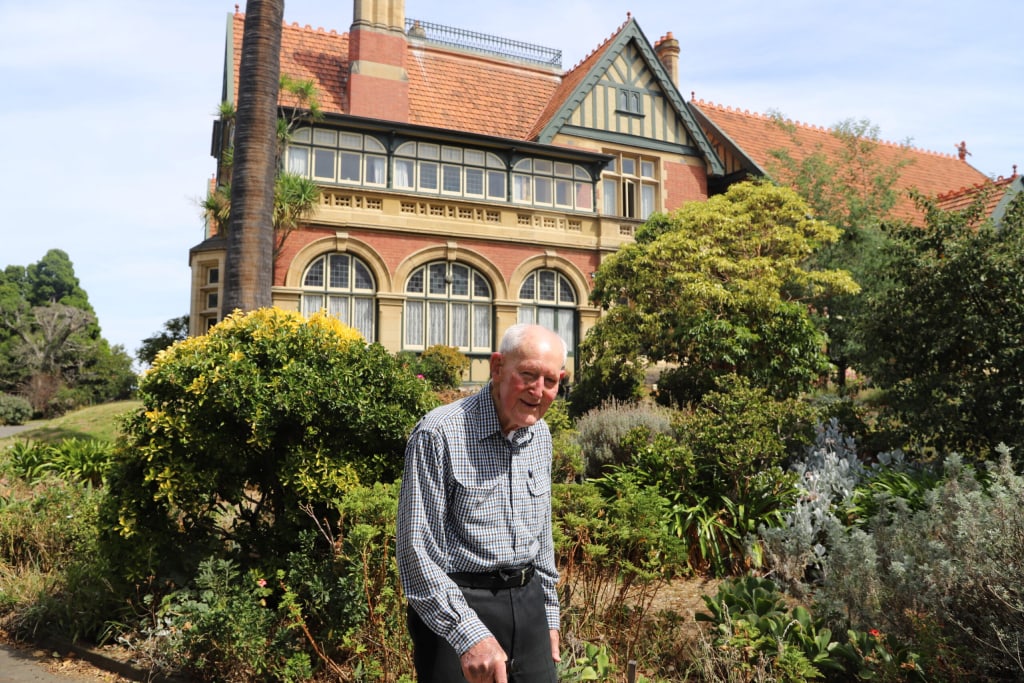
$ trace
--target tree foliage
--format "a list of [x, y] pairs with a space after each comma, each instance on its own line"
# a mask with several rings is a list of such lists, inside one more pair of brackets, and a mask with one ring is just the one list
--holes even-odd
[[131, 360], [120, 346], [112, 346], [102, 338], [96, 315], [74, 272], [73, 264], [66, 253], [53, 248], [37, 263], [26, 266], [8, 266], [0, 276], [0, 389], [21, 394], [30, 402], [35, 413], [49, 416], [77, 406], [128, 397], [134, 386], [135, 377], [131, 367]]
[[736, 373], [777, 396], [794, 395], [827, 370], [823, 337], [810, 306], [825, 293], [857, 291], [857, 286], [845, 271], [809, 269], [805, 266], [815, 250], [838, 239], [838, 229], [809, 215], [808, 205], [792, 190], [763, 183], [740, 183], [705, 202], [691, 202], [669, 215], [655, 216], [638, 230], [635, 243], [624, 247], [600, 265], [591, 298], [611, 311], [596, 324], [581, 346], [584, 370], [581, 385], [590, 381], [591, 366], [620, 377], [622, 394], [614, 398], [629, 399], [637, 390], [628, 383], [645, 363], [664, 362], [676, 367], [665, 392], [658, 388], [666, 402], [683, 403], [696, 400], [713, 387], [717, 376]]
[[189, 315], [185, 314], [168, 320], [164, 323], [162, 331], [156, 333], [142, 340], [141, 345], [136, 351], [136, 358], [142, 363], [148, 366], [154, 362], [158, 353], [174, 344], [175, 342], [184, 340], [188, 337]]
[[926, 214], [926, 227], [906, 226], [893, 228], [893, 284], [873, 298], [858, 328], [862, 353], [857, 361], [875, 384], [885, 390], [885, 411], [913, 447], [934, 446], [942, 449], [986, 454], [1001, 441], [1018, 448], [1024, 445], [1024, 202], [1019, 194], [998, 228], [984, 214], [987, 196], [981, 195], [968, 210], [945, 213], [927, 198], [916, 197]]
[[[289, 235], [311, 214], [319, 199], [319, 189], [315, 183], [303, 176], [285, 171], [281, 159], [296, 126], [303, 122], [322, 120], [323, 116], [315, 83], [311, 80], [300, 80], [285, 74], [279, 74], [279, 92], [294, 105], [277, 119], [274, 165], [277, 170], [274, 182], [272, 225], [274, 239], [273, 260], [276, 261]], [[221, 146], [218, 159], [218, 182], [203, 201], [202, 206], [208, 218], [216, 223], [221, 231], [227, 231], [230, 221], [233, 169], [235, 154], [232, 132], [236, 124], [237, 112], [231, 102], [223, 102], [219, 108], [223, 131], [220, 137]]]
[[776, 124], [791, 134], [788, 148], [769, 151], [768, 173], [774, 181], [794, 189], [808, 204], [816, 217], [838, 227], [842, 231], [839, 239], [820, 248], [811, 258], [817, 268], [848, 270], [861, 288], [862, 292], [852, 293], [840, 291], [825, 295], [820, 301], [828, 343], [829, 358], [836, 367], [838, 384], [843, 387], [849, 359], [855, 352], [856, 338], [850, 329], [861, 311], [866, 294], [884, 286], [889, 269], [884, 261], [887, 236], [881, 226], [890, 219], [899, 194], [896, 185], [905, 167], [912, 162], [907, 153], [880, 155], [879, 129], [866, 120], [844, 120], [832, 128], [830, 146], [820, 144], [813, 149], [805, 149], [791, 124], [776, 116]]
[[261, 309], [252, 313], [231, 315], [203, 336], [185, 339], [158, 356], [139, 386], [143, 406], [127, 419], [115, 469], [111, 474], [106, 541], [131, 574], [170, 570], [181, 563], [195, 564], [207, 555], [228, 548], [242, 564], [271, 564], [294, 550], [300, 530], [314, 528], [358, 482], [392, 481], [400, 474], [405, 441], [415, 421], [435, 403], [427, 387], [378, 344], [367, 345], [355, 330], [326, 315], [309, 318], [276, 309]]

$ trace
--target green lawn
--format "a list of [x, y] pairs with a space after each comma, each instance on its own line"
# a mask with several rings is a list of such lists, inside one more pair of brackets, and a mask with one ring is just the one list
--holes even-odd
[[50, 420], [38, 420], [28, 423], [28, 428], [12, 436], [0, 439], [0, 450], [17, 441], [26, 440], [43, 441], [53, 443], [68, 438], [80, 438], [113, 441], [117, 431], [120, 416], [141, 406], [140, 401], [121, 401], [80, 409]]

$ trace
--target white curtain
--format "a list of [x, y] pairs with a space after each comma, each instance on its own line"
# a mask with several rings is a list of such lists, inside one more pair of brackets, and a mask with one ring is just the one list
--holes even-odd
[[366, 184], [373, 184], [382, 185], [386, 183], [385, 173], [385, 161], [384, 157], [367, 155], [366, 160]]
[[324, 305], [322, 295], [308, 294], [302, 294], [302, 314], [306, 317], [308, 317], [322, 309]]
[[489, 305], [483, 304], [477, 304], [473, 306], [473, 343], [474, 349], [488, 351], [492, 348], [491, 325], [491, 309]]
[[469, 348], [469, 306], [466, 304], [451, 304], [451, 336], [449, 341], [449, 345], [461, 348]]
[[424, 327], [424, 302], [420, 301], [407, 301], [405, 307], [405, 335], [406, 345], [419, 347], [424, 345], [423, 335]]
[[340, 296], [328, 296], [328, 314], [338, 319], [346, 325], [350, 325], [349, 314], [348, 297]]
[[404, 159], [396, 159], [394, 163], [394, 187], [399, 188], [413, 188], [413, 180], [412, 176], [413, 170], [413, 161]]
[[574, 311], [570, 309], [558, 309], [558, 324], [557, 329], [559, 334], [565, 342], [570, 353], [573, 353], [575, 348], [575, 318]]
[[428, 317], [429, 327], [427, 346], [439, 344], [447, 344], [447, 323], [446, 314], [447, 304], [442, 302], [428, 302], [429, 312]]
[[360, 332], [367, 341], [374, 341], [374, 303], [373, 299], [360, 297], [354, 299], [353, 322], [352, 326]]

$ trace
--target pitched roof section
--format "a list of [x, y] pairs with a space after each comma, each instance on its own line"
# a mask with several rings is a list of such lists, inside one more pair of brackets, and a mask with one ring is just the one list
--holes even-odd
[[479, 55], [426, 46], [410, 45], [407, 63], [409, 82], [409, 123], [520, 140], [529, 140], [531, 128], [560, 84], [560, 76], [549, 68], [531, 66], [519, 63], [509, 63]]
[[572, 108], [578, 105], [581, 98], [581, 86], [584, 79], [588, 78], [609, 51], [613, 49], [613, 43], [626, 24], [624, 23], [606, 40], [564, 75], [559, 86], [549, 99], [546, 107], [537, 119], [533, 128], [530, 133], [531, 137], [539, 140], [543, 135], [544, 130], [556, 115], [568, 108], [570, 110], [562, 116], [563, 121], [567, 118]]
[[[281, 73], [299, 80], [312, 80], [316, 86], [321, 106], [325, 112], [342, 113], [346, 111], [345, 86], [349, 72], [348, 47], [348, 35], [309, 26], [301, 27], [296, 23], [282, 25]], [[233, 49], [227, 57], [231, 60], [232, 89], [224, 96], [231, 101], [237, 101], [238, 81], [244, 30], [244, 14], [236, 11], [229, 26], [229, 38], [233, 44]], [[292, 106], [296, 104], [287, 94], [282, 94], [280, 102], [283, 106]]]
[[[409, 123], [527, 141], [535, 122], [561, 83], [560, 74], [549, 68], [506, 62], [480, 55], [415, 44], [408, 47], [407, 71], [409, 82]], [[349, 34], [286, 23], [282, 31], [281, 72], [299, 80], [312, 80], [316, 87], [323, 112], [331, 114], [347, 114], [348, 110], [345, 94], [349, 70]], [[230, 29], [230, 37], [235, 47], [230, 57], [234, 88], [229, 92], [236, 93], [245, 15], [236, 11]], [[281, 104], [287, 106], [296, 104], [282, 93]]]
[[[789, 121], [782, 123], [773, 117], [723, 106], [699, 100], [690, 103], [704, 124], [713, 143], [740, 157], [740, 162], [746, 171], [755, 175], [767, 175], [773, 163], [772, 151], [784, 150], [795, 160], [799, 161], [820, 150], [829, 156], [837, 157], [843, 145], [830, 128]], [[922, 217], [905, 191], [914, 188], [929, 197], [973, 187], [986, 182], [987, 176], [955, 156], [926, 151], [895, 143], [879, 142], [877, 149], [878, 158], [885, 164], [903, 165], [896, 186], [901, 192], [893, 211], [895, 217], [918, 223]]]
[[985, 205], [982, 213], [986, 217], [991, 217], [995, 223], [999, 224], [1009, 205], [1018, 194], [1024, 191], [1024, 178], [1015, 173], [1010, 177], [987, 181], [969, 188], [965, 188], [938, 195], [936, 199], [939, 208], [946, 211], [961, 211], [969, 207], [980, 196], [984, 198]]
[[627, 45], [633, 43], [643, 59], [646, 66], [653, 74], [658, 85], [707, 163], [711, 175], [722, 175], [723, 168], [704, 131], [697, 121], [684, 100], [634, 18], [629, 17], [623, 25], [579, 64], [565, 75], [559, 88], [553, 95], [530, 135], [540, 143], [550, 143], [580, 105], [585, 95], [593, 89], [609, 68], [614, 58], [625, 50]]
[[[555, 68], [505, 60], [471, 52], [437, 46], [410, 38], [406, 63], [409, 86], [409, 123], [469, 133], [548, 144], [578, 101], [601, 75], [604, 56], [620, 51], [633, 40], [688, 131], [709, 163], [709, 168], [720, 173], [720, 163], [704, 133], [632, 17], [576, 67], [564, 73]], [[349, 74], [349, 34], [286, 23], [282, 31], [281, 72], [297, 79], [314, 81], [323, 111], [328, 114], [347, 114], [346, 85]], [[229, 41], [234, 45], [226, 63], [233, 88], [225, 91], [231, 100], [236, 92], [245, 15], [236, 11], [229, 23]], [[282, 93], [281, 104], [287, 106], [297, 104]]]

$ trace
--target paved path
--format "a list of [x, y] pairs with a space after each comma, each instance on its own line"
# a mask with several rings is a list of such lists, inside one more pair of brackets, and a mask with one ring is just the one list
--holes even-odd
[[[0, 438], [8, 437], [35, 426], [32, 422], [21, 425], [0, 425]], [[2, 679], [0, 679], [0, 683], [2, 683]]]
[[6, 644], [0, 644], [0, 683], [95, 683], [104, 679], [97, 676], [88, 676], [74, 672], [55, 672], [51, 671], [47, 661], [51, 656], [49, 652], [31, 648], [16, 648]]

